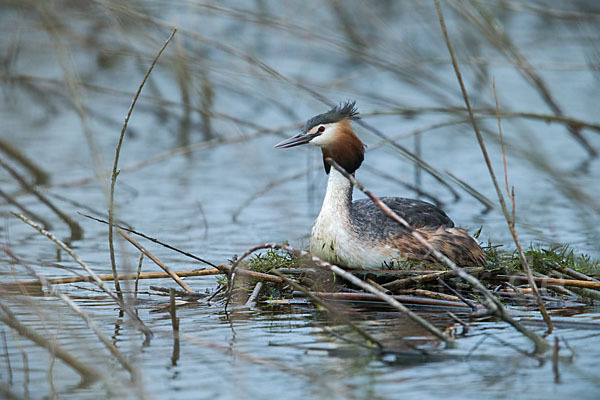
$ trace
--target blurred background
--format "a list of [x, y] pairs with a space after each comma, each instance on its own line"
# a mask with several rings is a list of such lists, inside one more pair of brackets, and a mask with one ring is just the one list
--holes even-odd
[[[151, 75], [133, 112], [122, 150], [116, 196], [118, 217], [137, 228], [183, 246], [218, 263], [258, 242], [287, 240], [301, 247], [320, 206], [326, 182], [318, 149], [272, 150], [273, 143], [296, 133], [305, 120], [347, 99], [355, 99], [366, 126], [354, 127], [369, 150], [357, 177], [378, 195], [418, 197], [441, 205], [457, 223], [473, 231], [482, 228], [481, 240], [497, 243], [511, 243], [493, 188], [472, 129], [432, 3], [383, 1], [321, 2], [128, 2], [6, 2], [2, 14], [2, 157], [17, 170], [24, 166], [11, 150], [17, 151], [36, 168], [20, 172], [56, 201], [55, 205], [82, 225], [89, 246], [105, 245], [105, 227], [75, 214], [88, 211], [74, 201], [106, 214], [108, 181], [118, 139], [128, 107], [150, 63], [175, 25], [179, 30]], [[518, 232], [524, 242], [569, 244], [579, 251], [597, 255], [600, 173], [596, 156], [600, 148], [598, 110], [599, 25], [596, 2], [572, 2], [564, 9], [551, 2], [483, 1], [443, 3], [450, 36], [501, 186], [505, 188], [493, 90], [495, 80], [505, 142], [509, 185], [515, 189]], [[17, 200], [49, 222], [58, 234], [67, 227], [32, 196], [17, 196]], [[0, 229], [19, 242], [22, 224], [7, 216]], [[4, 193], [12, 194], [23, 188], [5, 170], [0, 174]]]
[[[369, 149], [357, 178], [376, 194], [420, 198], [440, 205], [457, 224], [473, 232], [481, 228], [480, 242], [502, 245], [511, 253], [514, 247], [468, 116], [444, 40], [433, 1], [181, 1], [71, 1], [3, 0], [0, 12], [0, 160], [0, 233], [3, 242], [48, 276], [63, 276], [65, 271], [51, 267], [58, 257], [53, 244], [8, 213], [22, 211], [68, 242], [99, 273], [110, 272], [106, 226], [83, 217], [80, 213], [106, 218], [110, 177], [115, 150], [128, 108], [150, 64], [175, 26], [178, 30], [152, 72], [133, 111], [121, 152], [115, 198], [117, 219], [138, 230], [218, 264], [262, 242], [287, 242], [296, 247], [307, 247], [309, 230], [320, 208], [326, 184], [320, 152], [313, 147], [274, 151], [273, 144], [296, 133], [307, 119], [349, 99], [355, 99], [364, 123], [354, 127]], [[593, 1], [448, 0], [441, 3], [453, 48], [501, 187], [515, 188], [517, 230], [523, 246], [563, 244], [597, 259], [600, 255], [600, 112], [600, 3]], [[175, 270], [201, 267], [167, 250], [148, 245]], [[130, 270], [137, 262], [136, 253], [121, 242], [117, 247], [119, 269]], [[508, 180], [506, 186], [493, 89], [494, 81], [501, 116]], [[53, 204], [54, 210], [29, 191], [32, 186]]]

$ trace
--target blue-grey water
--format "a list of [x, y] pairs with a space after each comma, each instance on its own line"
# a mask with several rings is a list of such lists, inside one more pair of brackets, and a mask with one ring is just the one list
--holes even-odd
[[[84, 5], [67, 2], [5, 2], [0, 10], [2, 99], [0, 139], [21, 151], [52, 177], [40, 191], [84, 228], [84, 238], [70, 245], [96, 273], [111, 273], [106, 227], [80, 214], [106, 215], [108, 178], [125, 115], [145, 72], [173, 26], [180, 28], [154, 69], [133, 112], [121, 152], [116, 192], [117, 217], [136, 229], [217, 264], [263, 242], [287, 242], [296, 247], [307, 247], [309, 229], [319, 209], [326, 183], [319, 152], [313, 148], [273, 150], [273, 144], [296, 133], [302, 121], [329, 108], [319, 98], [333, 103], [355, 98], [364, 121], [419, 156], [444, 176], [460, 199], [422, 170], [417, 179], [414, 164], [363, 126], [355, 129], [369, 148], [357, 178], [376, 194], [416, 197], [415, 193], [377, 171], [418, 186], [439, 200], [456, 223], [473, 231], [483, 227], [480, 240], [515, 248], [499, 207], [484, 213], [485, 206], [449, 178], [446, 171], [465, 182], [496, 205], [498, 200], [466, 114], [443, 111], [464, 105], [438, 23], [433, 2], [332, 2], [137, 2], [125, 5], [102, 1]], [[103, 293], [87, 283], [61, 286], [90, 315], [140, 372], [141, 382], [135, 385], [83, 321], [55, 297], [0, 296], [22, 323], [51, 338], [105, 376], [99, 383], [81, 387], [76, 372], [6, 326], [0, 326], [0, 385], [18, 396], [36, 398], [310, 398], [545, 398], [598, 398], [598, 307], [579, 307], [569, 316], [557, 309], [550, 313], [559, 323], [548, 341], [560, 338], [559, 384], [550, 358], [538, 362], [505, 344], [531, 351], [532, 345], [511, 327], [494, 321], [474, 324], [455, 350], [444, 350], [396, 311], [353, 305], [364, 328], [394, 348], [404, 337], [443, 357], [435, 362], [400, 362], [391, 356], [382, 358], [337, 338], [324, 327], [354, 338], [350, 332], [304, 301], [235, 311], [229, 321], [220, 302], [184, 304], [177, 309], [181, 322], [180, 356], [174, 363], [171, 319], [165, 307], [169, 299], [149, 290], [149, 284], [174, 288], [172, 281], [141, 281], [138, 315], [156, 334], [149, 344]], [[569, 4], [486, 1], [442, 3], [450, 34], [474, 109], [494, 110], [494, 80], [501, 111], [540, 114], [542, 119], [507, 117], [502, 120], [509, 184], [516, 192], [517, 231], [523, 244], [570, 244], [575, 251], [599, 259], [600, 166], [562, 123], [550, 120], [554, 113], [525, 72], [533, 69], [565, 116], [598, 126], [599, 7], [592, 1]], [[9, 213], [18, 209], [2, 200], [0, 207], [2, 243], [46, 277], [71, 276], [61, 265], [81, 272], [79, 266], [55, 245]], [[0, 188], [46, 220], [57, 238], [69, 238], [68, 227], [33, 196], [24, 194], [11, 176], [1, 168]], [[495, 116], [478, 114], [496, 174], [504, 188], [504, 172]], [[205, 266], [145, 240], [143, 244], [176, 271]], [[138, 261], [138, 252], [125, 242], [116, 241], [119, 270], [134, 271]], [[227, 141], [132, 169], [127, 168], [191, 144], [221, 140]], [[0, 260], [1, 282], [32, 279], [2, 253]], [[454, 324], [443, 310], [413, 308], [443, 329]], [[214, 276], [185, 279], [197, 291], [212, 290], [218, 285]], [[600, 150], [599, 131], [587, 127], [580, 131], [591, 147]], [[489, 14], [510, 40], [510, 45], [487, 25], [477, 26]], [[513, 308], [520, 318], [541, 319], [537, 312]], [[3, 151], [0, 157], [28, 177], [28, 172]], [[597, 329], [575, 328], [569, 321], [586, 321]], [[146, 258], [143, 271], [160, 270]], [[527, 325], [542, 335], [542, 324]]]

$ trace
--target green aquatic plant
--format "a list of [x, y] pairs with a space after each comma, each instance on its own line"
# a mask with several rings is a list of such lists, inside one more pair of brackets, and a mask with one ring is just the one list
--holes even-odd
[[[600, 275], [600, 261], [592, 259], [589, 255], [583, 254], [577, 254], [570, 245], [556, 244], [545, 247], [538, 244], [530, 244], [529, 248], [524, 252], [526, 259], [534, 271], [543, 274], [547, 274], [555, 270], [554, 266], [566, 267], [585, 274], [595, 276]], [[502, 250], [499, 246], [495, 246], [490, 243], [486, 249], [488, 263], [488, 267], [496, 266], [495, 267], [504, 269], [507, 273], [511, 274], [522, 271], [522, 264], [516, 251], [511, 252]]]
[[301, 267], [299, 260], [287, 252], [282, 250], [269, 249], [264, 253], [257, 253], [244, 264], [245, 268], [256, 272], [267, 273], [276, 268], [297, 268]]

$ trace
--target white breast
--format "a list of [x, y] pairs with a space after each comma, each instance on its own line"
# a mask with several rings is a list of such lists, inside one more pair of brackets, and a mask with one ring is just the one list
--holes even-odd
[[352, 185], [346, 178], [333, 168], [330, 173], [327, 189], [322, 208], [311, 230], [310, 245], [310, 253], [330, 263], [354, 269], [379, 269], [392, 268], [402, 259], [399, 251], [391, 247], [378, 243], [367, 242], [363, 239], [353, 230], [351, 221]]

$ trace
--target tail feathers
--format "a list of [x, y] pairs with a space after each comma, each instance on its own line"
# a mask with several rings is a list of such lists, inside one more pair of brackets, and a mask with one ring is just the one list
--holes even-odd
[[[440, 227], [436, 229], [421, 228], [417, 230], [434, 248], [442, 253], [456, 264], [463, 267], [482, 266], [485, 264], [486, 256], [484, 252], [475, 240], [468, 234], [466, 230], [459, 228], [448, 228]], [[430, 262], [436, 264], [442, 263], [426, 248], [411, 235], [407, 235], [403, 239], [403, 245], [398, 247], [404, 254], [407, 259]]]

